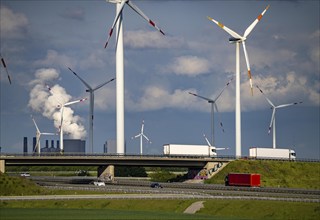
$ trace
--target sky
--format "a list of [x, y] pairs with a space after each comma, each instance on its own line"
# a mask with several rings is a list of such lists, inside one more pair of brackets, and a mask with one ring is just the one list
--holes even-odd
[[[320, 73], [319, 67], [320, 49], [319, 1], [211, 1], [191, 0], [187, 1], [133, 0], [135, 4], [164, 31], [165, 37], [151, 26], [126, 4], [123, 11], [125, 75], [125, 129], [126, 151], [129, 155], [139, 153], [140, 141], [131, 137], [140, 133], [142, 119], [145, 123], [144, 132], [152, 143], [144, 142], [144, 154], [162, 154], [164, 144], [206, 144], [203, 134], [211, 139], [210, 116], [211, 107], [207, 102], [188, 93], [192, 92], [214, 100], [228, 81], [235, 76], [235, 45], [228, 42], [229, 35], [206, 17], [210, 16], [241, 35], [246, 29], [269, 4], [269, 9], [247, 38], [246, 45], [251, 66], [253, 84], [259, 86], [267, 97], [276, 105], [303, 101], [304, 103], [276, 110], [277, 147], [295, 149], [298, 158], [320, 159], [319, 135]], [[34, 117], [41, 132], [55, 132], [59, 126], [60, 114], [57, 106], [61, 103], [89, 97], [84, 85], [69, 71], [68, 66], [93, 87], [115, 77], [115, 33], [105, 50], [104, 46], [115, 16], [115, 4], [100, 0], [63, 0], [59, 1], [17, 0], [0, 0], [0, 51], [12, 81], [10, 86], [3, 65], [0, 73], [1, 129], [0, 139], [1, 153], [22, 153], [23, 137], [29, 137], [29, 152], [36, 131], [30, 115]], [[242, 128], [242, 156], [249, 155], [249, 147], [272, 147], [272, 132], [267, 134], [272, 112], [268, 102], [257, 88], [251, 96], [244, 55], [241, 47], [240, 52]], [[106, 140], [116, 140], [116, 83], [113, 81], [95, 92], [94, 119], [94, 152], [101, 153]], [[215, 112], [215, 147], [229, 147], [228, 150], [218, 151], [219, 155], [235, 156], [235, 80], [233, 80], [218, 99], [217, 103], [219, 112]], [[65, 107], [65, 119], [70, 123], [65, 126], [65, 138], [78, 138], [86, 140], [88, 136], [89, 100]], [[42, 136], [40, 145], [44, 146], [44, 141], [59, 138]], [[223, 122], [224, 133], [218, 125]], [[45, 85], [50, 86], [53, 93], [49, 92]]]

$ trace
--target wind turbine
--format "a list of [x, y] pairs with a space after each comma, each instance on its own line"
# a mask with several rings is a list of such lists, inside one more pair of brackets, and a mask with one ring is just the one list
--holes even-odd
[[40, 156], [40, 139], [41, 135], [56, 135], [55, 133], [51, 133], [41, 132], [38, 127], [35, 120], [31, 114], [32, 121], [33, 121], [36, 128], [36, 141], [35, 150], [36, 148], [38, 153]]
[[[60, 152], [62, 153], [64, 152], [63, 139], [63, 116], [64, 108], [67, 106], [81, 102], [85, 101], [86, 100], [88, 99], [86, 98], [82, 98], [84, 99], [81, 99], [74, 101], [63, 103], [62, 103], [58, 101], [59, 105], [58, 104], [58, 108], [60, 108], [61, 121], [60, 124]], [[51, 94], [53, 95], [53, 93], [50, 87], [47, 84], [47, 87]]]
[[[194, 93], [189, 92], [189, 94], [200, 98], [207, 101], [211, 104], [211, 135], [212, 133], [211, 140], [212, 144], [214, 145], [214, 139], [215, 141], [214, 134], [214, 107], [218, 113], [218, 108], [216, 102], [219, 98], [223, 92], [231, 82], [233, 79], [232, 77], [227, 83], [223, 89], [221, 91], [218, 96], [214, 99], [207, 98], [196, 94]], [[220, 126], [221, 126], [223, 130], [223, 127], [222, 122], [220, 122]]]
[[261, 19], [270, 6], [268, 5], [265, 9], [255, 20], [245, 31], [243, 36], [242, 36], [225, 26], [221, 23], [217, 21], [210, 17], [208, 17], [208, 19], [215, 23], [221, 28], [231, 35], [231, 38], [229, 38], [229, 42], [232, 43], [236, 43], [236, 110], [235, 114], [236, 122], [236, 157], [241, 157], [241, 112], [240, 89], [240, 52], [239, 54], [240, 47], [240, 43], [242, 43], [244, 53], [247, 67], [249, 80], [251, 89], [251, 93], [253, 96], [253, 87], [251, 75], [250, 66], [248, 55], [246, 49], [245, 42], [247, 38], [256, 25]]
[[164, 35], [164, 32], [151, 20], [135, 5], [134, 5], [132, 1], [128, 0], [107, 0], [107, 2], [114, 3], [116, 4], [116, 15], [113, 23], [109, 32], [108, 38], [105, 44], [105, 48], [106, 48], [111, 37], [115, 26], [117, 24], [116, 49], [116, 79], [117, 77], [116, 85], [116, 111], [117, 137], [116, 142], [117, 140], [117, 153], [124, 154], [125, 145], [124, 140], [124, 56], [123, 41], [122, 12], [125, 5], [126, 4], [138, 14], [144, 18], [147, 22], [155, 28], [162, 34]]
[[209, 147], [212, 147], [216, 150], [225, 150], [230, 149], [228, 147], [222, 148], [216, 148], [215, 146], [211, 145], [211, 144], [207, 138], [205, 134], [203, 135]]
[[1, 57], [1, 61], [3, 66], [6, 71], [8, 79], [10, 84], [12, 84], [10, 76], [8, 72], [8, 70], [5, 62], [3, 57], [0, 55]]
[[136, 138], [140, 137], [140, 155], [144, 154], [143, 153], [143, 138], [145, 138], [150, 144], [151, 142], [147, 136], [143, 133], [144, 131], [144, 120], [142, 121], [141, 132], [139, 134], [131, 138], [134, 139], [132, 138]]
[[282, 108], [294, 105], [300, 104], [303, 102], [297, 102], [275, 106], [271, 101], [257, 85], [256, 86], [260, 91], [271, 106], [272, 112], [272, 114], [270, 124], [268, 129], [268, 133], [269, 135], [271, 131], [271, 127], [272, 127], [273, 133], [273, 147], [275, 150], [276, 146], [276, 132], [275, 117], [276, 109], [281, 108]]
[[70, 68], [68, 66], [68, 68], [87, 88], [86, 92], [89, 92], [90, 94], [90, 98], [89, 102], [90, 102], [89, 128], [89, 148], [91, 149], [91, 153], [93, 153], [93, 127], [94, 109], [94, 92], [105, 85], [114, 80], [116, 79], [114, 78], [113, 78], [110, 80], [99, 85], [94, 88], [93, 88], [76, 73]]

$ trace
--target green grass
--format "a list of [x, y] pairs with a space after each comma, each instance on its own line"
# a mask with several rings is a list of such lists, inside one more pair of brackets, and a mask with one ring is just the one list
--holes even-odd
[[314, 163], [297, 162], [283, 161], [270, 161], [248, 160], [237, 160], [232, 162], [231, 162], [222, 170], [216, 175], [210, 179], [206, 181], [206, 183], [219, 184], [224, 184], [224, 179], [227, 174], [232, 172], [239, 173], [257, 173], [261, 174], [261, 183], [262, 187], [284, 187], [293, 188], [316, 189], [320, 189], [320, 162]]
[[204, 203], [204, 208], [194, 215], [189, 215], [183, 214], [183, 211], [196, 200], [107, 200], [99, 199], [97, 200], [71, 200], [65, 201], [61, 200], [49, 201], [12, 201], [0, 202], [1, 219], [22, 219], [29, 220], [44, 219], [48, 220], [55, 219], [126, 219], [226, 219], [234, 220], [245, 219], [277, 219], [281, 220], [290, 219], [317, 219], [320, 215], [320, 204], [314, 203], [281, 202], [273, 201], [251, 201], [229, 200], [206, 200]]

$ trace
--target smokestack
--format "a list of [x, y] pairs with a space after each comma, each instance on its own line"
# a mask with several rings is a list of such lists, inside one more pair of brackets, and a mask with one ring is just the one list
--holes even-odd
[[57, 149], [61, 148], [60, 147], [60, 142], [61, 141], [57, 140]]
[[23, 153], [25, 156], [28, 152], [28, 141], [27, 137], [24, 137], [23, 142]]
[[49, 142], [50, 141], [46, 140], [46, 148], [49, 148]]
[[31, 152], [35, 152], [36, 151], [35, 146], [36, 148], [36, 137], [33, 137], [33, 149], [32, 147], [33, 151]]
[[54, 148], [54, 140], [51, 140], [51, 148]]

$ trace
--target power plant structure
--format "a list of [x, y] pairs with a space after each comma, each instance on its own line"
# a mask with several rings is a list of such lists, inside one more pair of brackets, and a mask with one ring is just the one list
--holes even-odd
[[[85, 152], [85, 140], [77, 139], [64, 139], [64, 153], [79, 153], [84, 154]], [[45, 147], [44, 147], [40, 149], [41, 153], [59, 153], [60, 151], [60, 141], [56, 139], [56, 148], [55, 145], [55, 140], [45, 140]], [[28, 154], [28, 138], [24, 136], [23, 143], [23, 154]], [[36, 150], [36, 137], [33, 137], [32, 153], [38, 153], [34, 150]], [[50, 144], [51, 142], [50, 147], [49, 146], [49, 142]]]

